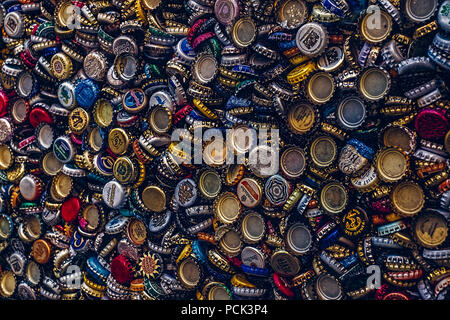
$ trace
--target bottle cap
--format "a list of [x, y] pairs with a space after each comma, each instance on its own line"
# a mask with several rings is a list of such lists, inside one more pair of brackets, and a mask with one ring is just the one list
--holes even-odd
[[300, 27], [297, 32], [296, 37], [296, 43], [301, 53], [305, 55], [314, 57], [319, 55], [323, 53], [328, 44], [328, 34], [326, 28], [322, 25], [318, 23], [312, 22], [308, 22]]
[[406, 17], [410, 20], [415, 23], [421, 23], [426, 21], [432, 17], [437, 10], [438, 2], [437, 0], [429, 0], [420, 2], [411, 0], [406, 0], [404, 6], [404, 10]]
[[333, 181], [326, 184], [322, 189], [320, 195], [320, 201], [321, 207], [329, 213], [333, 215], [337, 214], [343, 211], [347, 205], [348, 201], [348, 196], [347, 192], [345, 188], [341, 183], [336, 181]]
[[299, 178], [303, 173], [305, 169], [306, 165], [306, 156], [305, 152], [302, 148], [295, 146], [286, 149], [283, 152], [280, 159], [280, 167], [283, 174], [289, 179], [293, 180]]
[[419, 242], [421, 246], [428, 248], [435, 248], [439, 246], [444, 243], [448, 235], [448, 224], [446, 218], [442, 215], [438, 213], [431, 211], [425, 211], [416, 218], [414, 225], [414, 233], [415, 239]]
[[422, 188], [416, 183], [411, 181], [402, 181], [395, 186], [392, 190], [391, 195], [391, 204], [395, 212], [402, 215], [407, 217], [416, 215], [418, 213], [423, 209], [425, 201], [424, 192]]
[[249, 208], [254, 208], [260, 204], [262, 200], [262, 188], [256, 179], [250, 178], [244, 178], [240, 180], [237, 186], [236, 192], [239, 199], [241, 203], [245, 206]]
[[142, 192], [142, 201], [147, 209], [148, 209], [154, 212], [161, 212], [165, 210], [166, 208], [166, 195], [162, 189], [156, 186], [147, 186]]
[[108, 145], [111, 151], [117, 155], [121, 155], [125, 154], [127, 150], [130, 143], [130, 140], [128, 135], [123, 128], [114, 128], [109, 132], [108, 137]]
[[232, 39], [235, 45], [241, 48], [244, 48], [250, 46], [256, 38], [257, 34], [257, 29], [256, 25], [252, 19], [247, 17], [245, 17], [236, 21], [233, 26], [232, 35]]
[[350, 96], [345, 98], [344, 98], [338, 106], [336, 114], [339, 125], [344, 129], [349, 130], [353, 130], [359, 128], [364, 122], [366, 118], [366, 107], [364, 103], [361, 99], [356, 96]]
[[60, 137], [59, 137], [54, 141], [53, 146], [53, 152], [56, 157], [60, 162], [64, 163], [68, 163], [72, 161], [76, 153], [75, 149], [69, 137], [64, 136]]
[[327, 102], [331, 99], [333, 95], [335, 90], [335, 86], [334, 81], [330, 74], [326, 72], [316, 72], [309, 80], [307, 86], [307, 96], [309, 100], [313, 103], [318, 105], [323, 104]]
[[358, 86], [359, 91], [363, 98], [369, 101], [378, 101], [385, 97], [389, 91], [391, 84], [389, 73], [385, 70], [381, 68], [375, 67], [369, 67], [362, 72], [359, 77]]
[[378, 152], [375, 157], [375, 163], [378, 175], [379, 178], [386, 182], [392, 183], [401, 180], [407, 173], [409, 169], [409, 160], [406, 155], [402, 150], [395, 148], [386, 148], [379, 151]]
[[198, 188], [203, 197], [207, 199], [215, 199], [219, 195], [222, 185], [220, 175], [214, 170], [204, 170], [200, 175], [198, 181]]
[[264, 191], [267, 199], [273, 206], [281, 206], [285, 204], [290, 194], [292, 188], [290, 184], [286, 179], [279, 175], [274, 175], [266, 180]]
[[233, 23], [235, 19], [239, 16], [240, 10], [240, 9], [238, 1], [234, 0], [219, 0], [215, 2], [214, 7], [214, 12], [217, 19], [221, 24], [225, 25], [229, 25]]
[[271, 255], [270, 262], [272, 269], [277, 273], [282, 276], [291, 277], [297, 274], [300, 270], [300, 263], [297, 258], [286, 251], [281, 249], [276, 251]]
[[117, 209], [121, 207], [126, 199], [126, 191], [124, 187], [117, 181], [112, 180], [105, 184], [102, 191], [103, 200], [105, 204], [109, 207], [113, 209]]
[[230, 224], [236, 221], [239, 217], [242, 211], [241, 204], [237, 196], [230, 192], [222, 192], [218, 197], [214, 203], [214, 210], [215, 214], [219, 221], [225, 224]]
[[360, 32], [362, 39], [370, 43], [376, 44], [382, 42], [388, 37], [392, 30], [392, 19], [389, 14], [382, 10], [373, 10], [373, 11], [365, 13], [360, 23]]
[[307, 8], [305, 4], [302, 0], [283, 0], [276, 3], [276, 8], [277, 14], [276, 12], [277, 23], [284, 28], [291, 29], [295, 29], [304, 23], [307, 17], [308, 13]]
[[313, 243], [313, 239], [310, 231], [304, 224], [300, 223], [295, 223], [287, 231], [285, 240], [286, 246], [291, 253], [295, 255], [302, 255], [308, 252], [312, 247]]
[[327, 136], [320, 136], [313, 141], [310, 147], [310, 153], [312, 162], [318, 167], [322, 168], [330, 166], [333, 163], [337, 156], [337, 146], [335, 142], [331, 137]]
[[241, 232], [243, 236], [245, 242], [250, 243], [250, 244], [259, 242], [264, 237], [265, 233], [265, 223], [263, 217], [257, 213], [252, 211], [246, 214], [243, 219], [241, 225]]
[[343, 298], [343, 293], [341, 285], [338, 280], [334, 277], [326, 273], [322, 273], [316, 278], [315, 283], [315, 290], [318, 297], [322, 300], [339, 300]]

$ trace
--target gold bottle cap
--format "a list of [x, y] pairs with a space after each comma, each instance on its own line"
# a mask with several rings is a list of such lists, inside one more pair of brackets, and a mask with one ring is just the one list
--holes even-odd
[[418, 216], [415, 222], [414, 229], [414, 234], [417, 241], [423, 246], [429, 248], [435, 248], [444, 243], [448, 235], [448, 226], [446, 218], [441, 214], [430, 211], [426, 211]]
[[241, 226], [241, 232], [245, 241], [250, 244], [256, 243], [260, 241], [264, 237], [265, 233], [265, 222], [263, 217], [259, 214], [255, 212], [251, 212], [246, 214], [242, 221]]
[[226, 161], [227, 155], [227, 146], [225, 140], [217, 139], [205, 145], [203, 152], [203, 159], [205, 163], [209, 166], [214, 167], [219, 167], [223, 165]]
[[343, 211], [347, 204], [348, 200], [348, 196], [347, 192], [345, 188], [341, 183], [336, 181], [332, 181], [325, 185], [322, 189], [320, 196], [320, 203], [323, 209], [325, 209], [328, 213], [333, 214], [337, 214]]
[[380, 150], [379, 150], [375, 157], [375, 164], [379, 178], [386, 182], [392, 183], [398, 181], [404, 177], [408, 171], [409, 167], [409, 162], [408, 158], [402, 150], [395, 148], [385, 148]]
[[198, 188], [203, 196], [208, 199], [213, 199], [217, 197], [220, 192], [222, 184], [221, 181], [220, 175], [214, 170], [204, 170], [199, 177]]
[[14, 161], [14, 157], [13, 154], [10, 149], [7, 145], [0, 145], [0, 169], [2, 170], [6, 170], [10, 168]]
[[113, 108], [111, 104], [108, 100], [104, 99], [98, 99], [94, 105], [93, 114], [94, 120], [99, 127], [105, 128], [109, 126], [112, 122], [113, 120], [114, 112]]
[[80, 134], [84, 132], [88, 126], [90, 119], [89, 113], [85, 110], [82, 108], [76, 108], [70, 112], [68, 119], [68, 123], [70, 130], [71, 130], [76, 134]]
[[13, 167], [10, 168], [6, 173], [7, 177], [10, 182], [16, 182], [22, 178], [24, 176], [25, 172], [25, 167], [24, 163], [18, 163], [16, 162]]
[[165, 210], [166, 208], [166, 196], [163, 190], [160, 188], [156, 186], [148, 186], [143, 190], [142, 195], [142, 200], [145, 206], [145, 207], [154, 212], [161, 212]]
[[99, 152], [102, 149], [103, 145], [104, 139], [103, 135], [102, 135], [99, 127], [88, 128], [87, 138], [87, 142], [89, 146], [93, 151], [95, 153]]
[[234, 24], [232, 34], [232, 40], [237, 46], [242, 48], [250, 46], [256, 38], [257, 34], [257, 28], [255, 22], [250, 18], [246, 17], [240, 19]]
[[73, 14], [74, 6], [71, 1], [61, 1], [56, 8], [55, 13], [55, 21], [58, 26], [62, 28], [66, 28], [70, 25], [69, 24], [73, 22]]
[[160, 134], [168, 132], [172, 124], [172, 115], [169, 109], [170, 108], [165, 107], [161, 105], [157, 105], [152, 108], [149, 118], [149, 123], [151, 128], [155, 133]]
[[411, 181], [403, 181], [396, 185], [393, 189], [391, 193], [391, 204], [394, 210], [399, 214], [406, 216], [412, 216], [420, 212], [423, 208], [425, 202], [425, 198], [423, 189], [416, 183]]
[[337, 156], [337, 146], [334, 140], [329, 136], [320, 136], [313, 141], [310, 147], [310, 153], [312, 162], [318, 167], [322, 168], [330, 166], [335, 160]]
[[92, 204], [91, 204], [89, 205], [88, 205], [82, 209], [81, 216], [87, 223], [87, 224], [82, 228], [88, 232], [95, 232], [98, 228], [98, 227], [101, 223], [101, 221], [103, 218], [100, 211], [96, 205]]
[[225, 192], [219, 195], [214, 204], [215, 215], [222, 223], [226, 224], [230, 224], [235, 222], [239, 217], [241, 213], [242, 209], [241, 204], [237, 196], [230, 192]]
[[314, 106], [307, 104], [302, 103], [298, 105], [291, 107], [288, 114], [288, 125], [291, 131], [297, 134], [304, 134], [309, 132], [314, 126], [317, 120], [317, 116], [316, 111]]
[[45, 240], [43, 239], [39, 239], [35, 241], [34, 241], [33, 245], [31, 249], [31, 255], [37, 263], [42, 264], [44, 264], [48, 262], [50, 258], [51, 252], [51, 247], [49, 243]]
[[137, 218], [133, 218], [129, 220], [127, 228], [127, 234], [128, 238], [134, 245], [138, 246], [143, 245], [147, 237], [146, 227], [142, 220]]
[[54, 176], [59, 172], [60, 172], [62, 168], [65, 165], [60, 161], [58, 160], [52, 150], [46, 154], [42, 160], [41, 165], [42, 163], [42, 168], [46, 174], [50, 176]]
[[7, 298], [13, 295], [16, 288], [17, 283], [16, 278], [12, 272], [8, 270], [7, 271], [3, 271], [0, 275], [0, 294], [5, 298]]
[[224, 178], [225, 182], [224, 183], [229, 186], [232, 186], [237, 184], [243, 176], [244, 172], [244, 166], [240, 164], [232, 164], [226, 169], [225, 180]]
[[63, 80], [67, 79], [72, 75], [73, 71], [73, 67], [72, 60], [68, 56], [61, 52], [54, 54], [53, 56], [50, 63], [51, 67], [51, 70], [54, 76], [59, 80]]
[[157, 8], [160, 4], [162, 0], [141, 0], [141, 4], [148, 10], [152, 10]]
[[283, 0], [279, 1], [275, 1], [276, 5], [277, 14], [276, 16], [278, 24], [279, 24], [285, 28], [289, 29], [293, 29], [297, 28], [304, 23], [308, 16], [308, 11], [304, 1], [300, 0]]
[[222, 236], [220, 240], [220, 245], [222, 249], [223, 253], [224, 251], [228, 257], [232, 257], [237, 256], [240, 252], [242, 247], [242, 243], [240, 234], [235, 230], [231, 229], [227, 230]]
[[128, 134], [121, 128], [114, 128], [109, 132], [108, 139], [108, 144], [111, 151], [117, 155], [123, 155], [127, 151], [130, 141]]
[[53, 181], [56, 194], [56, 196], [62, 199], [66, 198], [70, 193], [72, 189], [73, 183], [73, 181], [71, 177], [61, 173], [60, 173], [56, 176], [55, 176]]
[[363, 98], [369, 101], [377, 101], [381, 99], [386, 96], [389, 91], [391, 85], [391, 81], [388, 72], [383, 69], [376, 67], [369, 67], [360, 75], [358, 83], [358, 88]]
[[198, 285], [201, 279], [202, 273], [200, 267], [196, 261], [191, 257], [185, 259], [178, 265], [177, 272], [177, 277], [179, 280], [181, 285], [187, 289], [195, 289]]
[[209, 300], [232, 300], [232, 297], [230, 292], [225, 286], [225, 285], [217, 283], [210, 287], [208, 291], [207, 298]]
[[273, 253], [270, 259], [270, 263], [274, 271], [280, 275], [290, 277], [295, 276], [300, 270], [300, 263], [298, 259], [294, 256], [284, 250], [278, 250]]
[[120, 183], [125, 184], [133, 183], [137, 175], [137, 166], [129, 157], [125, 156], [116, 159], [114, 163], [113, 170], [113, 175]]
[[236, 192], [239, 199], [244, 206], [251, 208], [253, 208], [257, 206], [261, 203], [263, 191], [261, 186], [256, 179], [250, 178], [244, 178], [238, 183], [237, 187]]
[[389, 147], [399, 147], [408, 154], [409, 154], [415, 150], [417, 134], [413, 131], [407, 127], [395, 125], [389, 125], [382, 130], [381, 139], [384, 146]]
[[392, 30], [392, 19], [389, 14], [382, 10], [374, 10], [373, 12], [367, 13], [363, 18], [360, 24], [360, 32], [362, 39], [370, 43], [379, 43], [383, 41], [388, 37]]
[[329, 73], [325, 72], [316, 72], [309, 80], [307, 86], [307, 91], [306, 91], [308, 99], [313, 103], [318, 105], [323, 104], [329, 101], [333, 96], [335, 90], [335, 86], [334, 81], [332, 77]]
[[281, 170], [286, 177], [290, 179], [296, 179], [302, 175], [306, 166], [306, 155], [303, 149], [299, 147], [295, 146], [294, 147], [290, 147], [283, 151], [280, 161], [280, 166]]
[[27, 266], [26, 269], [26, 277], [29, 282], [34, 285], [36, 285], [40, 282], [41, 278], [41, 273], [42, 273], [39, 265], [34, 261], [29, 261]]

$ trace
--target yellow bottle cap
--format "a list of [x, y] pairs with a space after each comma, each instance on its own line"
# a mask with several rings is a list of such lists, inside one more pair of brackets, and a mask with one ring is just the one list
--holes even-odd
[[112, 123], [113, 119], [114, 112], [113, 108], [111, 104], [108, 100], [104, 99], [98, 99], [94, 105], [93, 114], [94, 120], [96, 124], [103, 128], [107, 127]]
[[448, 226], [447, 221], [443, 215], [430, 211], [424, 213], [419, 215], [416, 220], [414, 226], [414, 235], [416, 240], [423, 246], [429, 248], [433, 248], [437, 247], [443, 243], [446, 239], [448, 235]]
[[114, 128], [109, 132], [108, 137], [108, 143], [110, 150], [114, 153], [118, 155], [123, 155], [127, 151], [129, 144], [130, 143], [128, 134], [121, 128]]
[[412, 216], [420, 212], [423, 208], [425, 202], [425, 198], [423, 189], [416, 183], [411, 181], [403, 181], [398, 184], [392, 189], [391, 196], [391, 204], [395, 212], [404, 216]]
[[0, 145], [0, 168], [1, 170], [5, 170], [10, 168], [14, 161], [14, 156], [10, 149], [7, 145]]
[[113, 170], [113, 174], [114, 176], [120, 183], [125, 184], [133, 183], [136, 178], [138, 169], [136, 163], [132, 161], [129, 157], [125, 156], [116, 159], [114, 163]]
[[214, 204], [215, 215], [222, 223], [226, 224], [230, 224], [236, 221], [239, 217], [241, 213], [242, 209], [241, 204], [237, 196], [230, 192], [225, 192], [219, 195]]
[[142, 195], [142, 200], [145, 206], [146, 207], [150, 210], [154, 212], [161, 212], [165, 210], [166, 208], [166, 196], [163, 190], [160, 188], [156, 186], [148, 186], [143, 190]]
[[85, 110], [82, 108], [75, 108], [69, 115], [68, 120], [68, 124], [71, 131], [76, 134], [80, 134], [84, 132], [88, 126], [90, 118], [89, 113]]
[[72, 75], [73, 71], [73, 65], [72, 60], [68, 56], [61, 52], [54, 54], [53, 56], [50, 63], [52, 74], [59, 80], [63, 80], [67, 79]]
[[390, 182], [390, 183], [398, 181], [404, 177], [407, 173], [409, 168], [409, 160], [405, 153], [399, 149], [395, 148], [384, 148], [377, 153], [375, 157], [375, 164], [379, 178], [386, 182]]
[[293, 133], [298, 134], [304, 134], [309, 132], [314, 126], [318, 119], [318, 115], [315, 107], [309, 104], [302, 103], [294, 106], [289, 110], [288, 117], [288, 124], [289, 128]]

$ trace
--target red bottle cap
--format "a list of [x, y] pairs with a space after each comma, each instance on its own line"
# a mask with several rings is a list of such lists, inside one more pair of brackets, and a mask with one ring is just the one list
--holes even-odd
[[281, 293], [290, 298], [294, 297], [295, 294], [291, 288], [291, 286], [287, 283], [285, 279], [281, 277], [276, 273], [273, 274], [273, 279], [275, 284]]
[[5, 93], [6, 92], [0, 91], [0, 117], [5, 115], [7, 113], [8, 109], [9, 98], [8, 97]]
[[61, 207], [61, 215], [64, 220], [69, 223], [74, 221], [77, 217], [81, 207], [81, 202], [78, 198], [74, 197], [72, 197], [64, 202]]
[[445, 110], [426, 108], [424, 108], [418, 115], [416, 118], [415, 125], [416, 130], [419, 136], [426, 139], [438, 139], [444, 137], [448, 130], [448, 120], [445, 114]]
[[130, 263], [126, 257], [122, 255], [117, 255], [111, 262], [110, 269], [111, 267], [111, 274], [112, 276], [118, 283], [123, 284], [129, 284], [133, 279], [133, 272], [132, 267]]
[[30, 124], [35, 128], [41, 123], [46, 123], [51, 124], [53, 123], [53, 119], [45, 109], [38, 107], [36, 107], [30, 112], [29, 117]]

